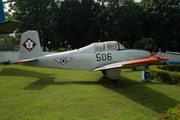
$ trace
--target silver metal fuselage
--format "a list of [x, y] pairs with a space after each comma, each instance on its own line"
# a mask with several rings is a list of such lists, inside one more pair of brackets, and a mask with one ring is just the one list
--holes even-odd
[[113, 63], [120, 62], [130, 61], [143, 59], [150, 58], [150, 52], [143, 50], [128, 49], [122, 50], [115, 50], [96, 52], [83, 53], [79, 50], [75, 49], [76, 50], [66, 51], [68, 52], [63, 52], [52, 54], [42, 56], [41, 55], [37, 61], [34, 61], [22, 63], [24, 65], [32, 66], [45, 67], [62, 69], [81, 70], [91, 71], [96, 68], [99, 67]]

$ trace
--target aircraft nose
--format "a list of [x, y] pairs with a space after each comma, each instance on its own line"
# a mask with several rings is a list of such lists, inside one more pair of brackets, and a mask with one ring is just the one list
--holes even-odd
[[149, 51], [143, 50], [139, 50], [137, 51], [138, 53], [138, 57], [139, 55], [141, 59], [143, 59], [151, 57], [151, 53]]

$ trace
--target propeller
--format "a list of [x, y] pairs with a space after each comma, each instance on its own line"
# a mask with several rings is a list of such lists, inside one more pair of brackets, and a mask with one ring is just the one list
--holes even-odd
[[165, 57], [164, 56], [163, 61], [168, 61], [170, 59]]
[[161, 60], [164, 61], [168, 61], [169, 59], [169, 58], [158, 56], [157, 55], [156, 59], [159, 59], [160, 62]]

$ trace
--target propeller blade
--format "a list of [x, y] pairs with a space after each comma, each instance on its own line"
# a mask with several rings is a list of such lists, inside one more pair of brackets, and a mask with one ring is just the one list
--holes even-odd
[[168, 61], [170, 59], [165, 57], [164, 57], [162, 61]]

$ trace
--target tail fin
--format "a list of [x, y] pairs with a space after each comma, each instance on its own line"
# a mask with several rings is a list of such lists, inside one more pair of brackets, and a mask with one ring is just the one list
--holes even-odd
[[33, 30], [32, 32], [31, 30], [26, 32], [25, 32], [21, 34], [21, 38], [20, 53], [20, 60], [25, 59], [33, 58], [34, 57], [38, 57], [42, 55], [42, 52], [40, 44], [38, 32]]
[[0, 0], [0, 23], [5, 21], [5, 16], [3, 6], [2, 0]]

